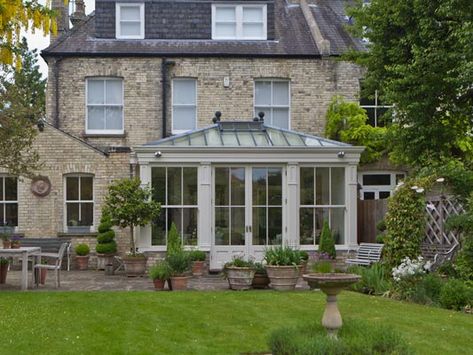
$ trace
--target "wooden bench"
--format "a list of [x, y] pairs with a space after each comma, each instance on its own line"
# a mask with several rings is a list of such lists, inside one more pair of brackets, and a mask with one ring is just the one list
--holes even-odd
[[431, 270], [434, 271], [445, 262], [452, 260], [459, 246], [459, 243], [449, 244], [441, 244], [423, 243], [421, 246], [421, 253], [424, 259], [428, 260], [432, 262]]
[[357, 254], [355, 258], [347, 258], [345, 262], [350, 265], [354, 265], [367, 266], [371, 265], [373, 263], [379, 262], [381, 258], [382, 250], [384, 246], [383, 244], [371, 243], [361, 243], [357, 250]]
[[53, 238], [46, 237], [42, 238], [25, 238], [21, 239], [21, 247], [40, 247], [42, 253], [58, 253], [62, 244], [66, 242], [68, 243], [66, 250], [64, 254], [64, 258], [66, 258], [67, 264], [67, 271], [70, 271], [71, 261], [71, 243], [70, 239], [64, 238]]

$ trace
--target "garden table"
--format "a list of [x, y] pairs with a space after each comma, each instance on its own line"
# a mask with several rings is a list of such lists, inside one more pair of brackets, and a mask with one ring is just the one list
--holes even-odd
[[21, 257], [22, 263], [21, 290], [27, 290], [28, 286], [28, 258], [33, 255], [36, 259], [35, 263], [39, 264], [40, 260], [41, 248], [39, 247], [21, 247], [17, 249], [0, 249], [0, 257], [11, 257], [16, 256]]

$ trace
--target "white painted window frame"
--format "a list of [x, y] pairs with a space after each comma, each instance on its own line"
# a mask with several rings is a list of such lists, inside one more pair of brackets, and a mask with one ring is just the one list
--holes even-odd
[[[267, 40], [267, 4], [212, 4], [212, 39], [215, 40]], [[258, 36], [248, 37], [243, 37], [243, 23], [252, 23], [243, 20], [243, 8], [261, 8], [263, 12], [263, 36], [259, 37]], [[217, 8], [235, 8], [235, 12], [236, 34], [234, 37], [218, 36], [216, 32], [216, 16]], [[233, 22], [221, 22], [224, 23], [235, 23]], [[252, 22], [255, 23], [261, 23], [259, 22]]]
[[[266, 124], [273, 125], [273, 109], [278, 108], [288, 108], [288, 130], [292, 129], [291, 128], [291, 103], [292, 105], [291, 98], [291, 81], [288, 79], [284, 79], [260, 78], [254, 80], [253, 91], [253, 101], [254, 117], [258, 117], [258, 113], [255, 107], [260, 107], [268, 109], [271, 111], [271, 122], [269, 122], [264, 118]], [[271, 82], [271, 105], [256, 105], [256, 84], [259, 82]], [[288, 84], [288, 105], [277, 105], [273, 104], [274, 99], [273, 94], [274, 96], [274, 82], [284, 82]]]
[[[400, 175], [400, 174], [404, 175], [404, 180], [406, 176], [406, 173], [401, 171], [363, 171], [358, 174], [358, 183], [360, 184], [361, 188], [359, 192], [359, 198], [364, 201], [364, 192], [371, 192], [375, 194], [374, 200], [379, 200], [379, 192], [390, 192], [390, 196], [392, 196], [394, 190], [397, 184], [396, 181], [396, 175]], [[390, 185], [363, 185], [363, 175], [390, 175]]]
[[[173, 78], [172, 81], [171, 100], [172, 108], [171, 117], [172, 125], [171, 129], [173, 134], [179, 134], [187, 132], [194, 129], [182, 130], [178, 130], [174, 129], [174, 107], [193, 107], [195, 112], [194, 117], [194, 124], [196, 130], [197, 126], [197, 120], [198, 98], [198, 93], [197, 78], [178, 77], [180, 78]], [[174, 104], [175, 89], [175, 85], [174, 85], [176, 81], [193, 81], [195, 86], [195, 104]]]
[[[67, 203], [79, 203], [79, 219], [80, 221], [81, 211], [80, 204], [85, 203], [92, 203], [92, 217], [93, 215], [92, 225], [88, 226], [82, 226], [85, 228], [89, 227], [91, 231], [95, 229], [95, 209], [96, 205], [95, 200], [95, 177], [93, 174], [79, 173], [73, 173], [69, 174], [65, 174], [63, 177], [64, 195], [64, 230], [68, 231], [69, 227], [67, 223]], [[67, 178], [71, 177], [75, 177], [79, 178], [78, 182], [79, 200], [67, 200]], [[92, 178], [92, 200], [80, 200], [81, 188], [81, 177], [87, 177]]]
[[394, 107], [394, 105], [382, 105], [378, 103], [378, 97], [379, 99], [378, 90], [375, 90], [374, 97], [375, 100], [374, 105], [360, 105], [361, 108], [368, 109], [374, 109], [374, 116], [375, 114], [374, 120], [375, 118], [374, 126], [377, 127], [378, 125], [378, 109], [389, 109]]
[[[144, 7], [144, 3], [122, 3], [116, 2], [116, 39], [145, 39], [145, 26]], [[120, 20], [121, 16], [121, 6], [139, 7], [140, 11], [140, 35], [121, 35], [121, 22], [137, 22], [135, 21], [126, 21]]]
[[[86, 128], [86, 134], [107, 135], [111, 135], [124, 134], [124, 82], [123, 78], [119, 77], [88, 77], [86, 80], [85, 102], [86, 108], [86, 120], [85, 124]], [[88, 110], [89, 106], [108, 107], [121, 107], [122, 111], [122, 119], [121, 121], [122, 125], [122, 129], [117, 130], [109, 129], [88, 129]], [[89, 81], [104, 81], [104, 98], [106, 97], [106, 87], [105, 82], [106, 80], [115, 81], [121, 81], [122, 93], [121, 104], [88, 104], [88, 91]]]
[[[15, 176], [4, 175], [0, 175], [0, 182], [2, 185], [3, 195], [0, 195], [0, 202], [3, 206], [3, 213], [4, 219], [0, 221], [2, 224], [5, 222], [6, 210], [6, 205], [9, 204], [16, 204], [17, 206], [17, 225], [15, 226], [11, 226], [15, 231], [19, 223], [19, 213], [18, 192], [18, 178], [14, 177]], [[5, 179], [8, 178], [14, 178], [16, 181], [17, 187], [17, 191], [16, 200], [7, 200], [5, 199], [6, 191], [6, 186]]]

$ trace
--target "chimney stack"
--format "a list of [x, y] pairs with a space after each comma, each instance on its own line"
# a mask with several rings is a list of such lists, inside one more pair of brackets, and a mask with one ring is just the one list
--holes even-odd
[[56, 12], [57, 33], [56, 35], [52, 34], [50, 36], [50, 43], [53, 43], [56, 39], [69, 30], [69, 16], [68, 5], [64, 3], [64, 0], [52, 0], [51, 8]]
[[76, 0], [75, 3], [75, 10], [72, 14], [70, 18], [71, 22], [72, 22], [73, 26], [75, 26], [85, 21], [87, 16], [86, 17], [85, 10], [85, 4], [84, 0]]

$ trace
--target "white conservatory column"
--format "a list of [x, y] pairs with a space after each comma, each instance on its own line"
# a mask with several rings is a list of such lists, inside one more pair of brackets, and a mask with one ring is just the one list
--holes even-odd
[[[135, 232], [135, 236], [136, 246], [139, 248], [147, 248], [151, 246], [151, 227], [152, 226], [148, 225], [144, 227], [136, 227]], [[140, 174], [141, 186], [143, 187], [147, 186], [151, 187], [151, 167], [147, 164], [140, 164]]]
[[299, 200], [298, 196], [299, 182], [299, 168], [297, 163], [290, 163], [287, 165], [286, 190], [286, 218], [285, 216], [286, 224], [286, 229], [285, 238], [283, 239], [283, 243], [287, 243], [289, 246], [298, 247], [300, 243], [299, 230]]
[[210, 250], [211, 244], [212, 232], [211, 228], [212, 224], [212, 206], [211, 202], [212, 196], [212, 187], [211, 164], [206, 162], [201, 164], [198, 170], [198, 204], [199, 208], [198, 219], [198, 245], [199, 249], [207, 251]]
[[357, 164], [352, 164], [347, 166], [345, 171], [346, 189], [346, 199], [347, 215], [345, 228], [346, 234], [345, 239], [345, 244], [351, 247], [355, 247], [357, 244], [357, 188]]

